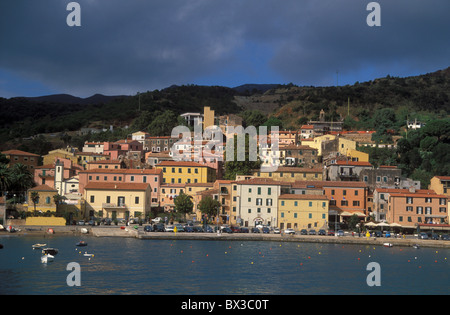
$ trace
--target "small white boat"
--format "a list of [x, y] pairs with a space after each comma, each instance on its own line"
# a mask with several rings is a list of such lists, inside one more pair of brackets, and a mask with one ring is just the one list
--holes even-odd
[[44, 263], [52, 262], [54, 260], [54, 256], [49, 254], [41, 256], [41, 262]]
[[412, 247], [416, 249], [419, 249], [421, 247], [417, 244], [414, 244]]
[[94, 257], [94, 254], [92, 254], [85, 252], [83, 255], [87, 257]]
[[31, 246], [33, 247], [31, 248], [36, 249], [40, 249], [46, 246], [48, 244], [35, 244]]
[[83, 234], [87, 234], [88, 233], [88, 229], [84, 228], [81, 228], [80, 232]]
[[386, 247], [393, 247], [393, 244], [391, 243], [383, 243], [383, 246]]

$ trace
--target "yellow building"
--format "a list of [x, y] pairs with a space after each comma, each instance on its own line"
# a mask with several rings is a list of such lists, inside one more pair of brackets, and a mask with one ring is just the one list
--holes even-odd
[[204, 109], [203, 126], [204, 130], [209, 127], [215, 125], [215, 116], [214, 118], [215, 113], [213, 109], [212, 111], [209, 106], [205, 106]]
[[155, 164], [155, 168], [162, 169], [163, 173], [163, 182], [169, 184], [178, 184], [201, 183], [214, 182], [216, 178], [216, 170], [212, 168], [202, 164], [195, 162], [173, 161], [163, 161], [156, 165]]
[[48, 154], [43, 156], [43, 165], [47, 165], [52, 164], [58, 159], [67, 159], [71, 160], [73, 165], [79, 164], [78, 163], [78, 158], [75, 154], [75, 153], [62, 149], [58, 149], [50, 151], [49, 152]]
[[347, 150], [346, 154], [350, 161], [367, 162], [369, 162], [369, 154], [353, 149], [348, 149], [350, 150]]
[[430, 186], [429, 184], [428, 189], [433, 190], [438, 194], [440, 194], [445, 195], [450, 197], [450, 176], [434, 176], [430, 181]]
[[135, 218], [139, 217], [143, 218], [146, 213], [150, 212], [151, 208], [151, 186], [147, 183], [117, 183], [91, 182], [84, 187], [85, 210], [88, 217], [96, 216], [104, 218], [113, 218], [114, 216], [118, 219], [122, 219]]
[[[341, 137], [337, 137], [334, 135], [327, 134], [322, 136], [316, 137], [312, 141], [308, 141], [301, 144], [307, 145], [318, 150], [318, 155], [323, 157], [323, 150], [328, 151], [333, 147], [333, 151], [337, 151], [343, 155], [347, 155], [348, 150], [356, 150], [356, 142], [352, 140]], [[334, 144], [331, 147], [330, 144]]]
[[[58, 194], [57, 190], [49, 186], [44, 184], [44, 185], [37, 186], [28, 190], [28, 211], [33, 211], [40, 212], [44, 213], [48, 211], [52, 212], [56, 212], [56, 205], [54, 201], [54, 196]], [[32, 193], [35, 192], [38, 194], [39, 198], [36, 204], [32, 201]]]
[[264, 178], [271, 179], [277, 181], [289, 182], [317, 180], [321, 181], [323, 177], [323, 170], [320, 168], [312, 168], [290, 167], [278, 167], [275, 172], [261, 172], [258, 170], [254, 170], [252, 176], [256, 178]]
[[322, 195], [309, 195], [287, 194], [279, 195], [278, 202], [278, 224], [280, 229], [291, 228], [295, 230], [308, 229], [327, 229], [329, 202], [326, 196]]
[[99, 153], [89, 152], [78, 152], [74, 155], [77, 157], [77, 163], [82, 166], [83, 166], [84, 169], [88, 169], [88, 163], [93, 162], [110, 160], [110, 156]]

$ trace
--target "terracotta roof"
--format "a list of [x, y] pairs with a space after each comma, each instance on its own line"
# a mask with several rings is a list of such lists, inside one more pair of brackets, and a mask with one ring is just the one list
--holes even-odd
[[182, 161], [162, 161], [158, 164], [154, 166], [157, 167], [172, 166], [177, 167], [209, 167], [207, 166], [196, 162]]
[[427, 198], [425, 197], [436, 198], [449, 198], [448, 196], [444, 195], [439, 195], [435, 193], [434, 194], [422, 193], [412, 193], [408, 192], [410, 193], [393, 193], [392, 192], [391, 197], [420, 197]]
[[288, 172], [287, 173], [291, 172], [298, 173], [321, 173], [324, 171], [320, 168], [312, 168], [294, 167], [278, 167], [276, 171], [272, 173]]
[[29, 191], [53, 191], [57, 192], [57, 190], [45, 184], [44, 185], [40, 185], [33, 188], [29, 189]]
[[146, 190], [150, 185], [147, 183], [114, 183], [94, 182], [90, 182], [83, 188], [86, 190], [92, 189], [93, 190]]
[[251, 179], [244, 180], [238, 181], [233, 181], [232, 183], [240, 185], [277, 185], [290, 186], [293, 184], [290, 182], [284, 182], [271, 179], [263, 178], [253, 178]]
[[86, 163], [88, 164], [119, 164], [122, 162], [119, 160], [96, 160], [98, 161], [92, 161]]
[[437, 178], [441, 180], [450, 180], [450, 176], [434, 176]]
[[313, 150], [317, 151], [317, 149], [315, 148], [313, 148], [307, 145], [300, 145], [291, 144], [287, 145], [284, 145], [286, 146], [280, 145], [280, 150]]
[[306, 195], [300, 194], [283, 194], [279, 196], [278, 199], [283, 199], [302, 200], [328, 200], [327, 196], [323, 195], [319, 195], [305, 194]]
[[122, 174], [141, 174], [150, 175], [161, 174], [163, 170], [159, 169], [111, 169], [97, 168], [99, 169], [85, 170], [78, 172], [81, 173], [103, 173]]
[[352, 161], [339, 160], [334, 163], [331, 164], [334, 165], [341, 165], [358, 166], [372, 166], [372, 164], [368, 162]]
[[3, 151], [2, 154], [9, 155], [15, 155], [26, 156], [30, 156], [39, 157], [40, 155], [35, 154], [19, 150], [9, 150], [7, 151]]

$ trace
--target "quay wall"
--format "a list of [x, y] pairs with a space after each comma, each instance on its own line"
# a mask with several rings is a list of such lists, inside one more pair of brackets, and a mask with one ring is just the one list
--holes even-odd
[[[47, 234], [48, 228], [54, 229], [54, 235], [81, 235], [81, 229], [85, 228], [88, 232], [86, 235], [94, 237], [127, 237], [145, 240], [192, 240], [237, 241], [262, 241], [285, 242], [296, 242], [317, 243], [340, 244], [371, 245], [383, 246], [384, 243], [390, 243], [394, 246], [403, 246], [410, 247], [415, 244], [425, 247], [446, 248], [450, 248], [450, 241], [436, 240], [425, 240], [414, 238], [373, 238], [346, 236], [340, 237], [330, 236], [296, 235], [266, 234], [259, 233], [255, 234], [251, 233], [224, 234], [218, 235], [215, 233], [187, 233], [157, 232], [144, 232], [140, 226], [137, 230], [131, 226], [124, 227], [116, 226], [110, 226], [106, 227], [100, 226], [34, 226], [14, 226], [21, 231], [16, 233], [23, 236], [32, 235], [42, 235]], [[1, 233], [8, 233], [3, 230]]]

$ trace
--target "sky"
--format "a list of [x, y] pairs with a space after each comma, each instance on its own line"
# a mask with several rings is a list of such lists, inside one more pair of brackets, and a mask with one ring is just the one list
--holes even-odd
[[300, 86], [324, 86], [352, 84], [387, 76], [408, 77], [432, 72], [450, 67], [450, 0], [379, 0], [381, 25], [370, 27], [367, 23], [369, 0], [79, 0], [81, 26], [69, 26], [66, 19], [73, 10], [67, 10], [68, 0], [0, 0], [0, 97], [37, 96], [63, 93], [81, 97], [88, 97], [97, 93], [108, 95], [131, 95], [182, 84], [213, 85], [233, 87], [245, 84], [294, 84]]

